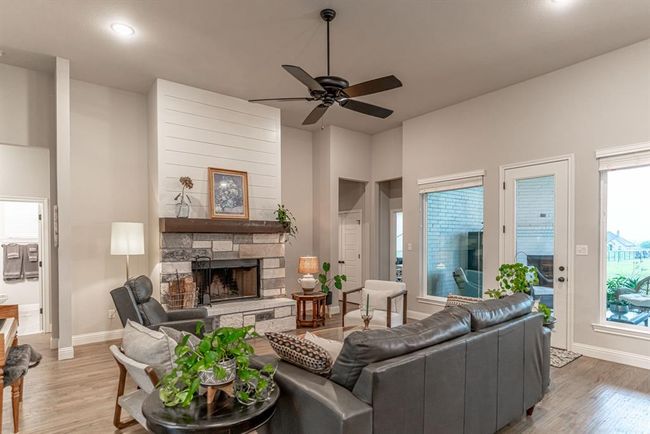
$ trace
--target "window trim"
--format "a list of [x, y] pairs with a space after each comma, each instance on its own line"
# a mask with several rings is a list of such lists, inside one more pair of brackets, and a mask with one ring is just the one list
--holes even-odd
[[[446, 305], [446, 297], [427, 295], [427, 241], [425, 235], [427, 224], [427, 217], [425, 201], [426, 193], [447, 191], [480, 186], [484, 188], [486, 171], [482, 169], [478, 170], [427, 178], [418, 179], [419, 210], [421, 215], [419, 236], [420, 254], [419, 268], [420, 274], [420, 290], [417, 298], [418, 302], [443, 307]], [[485, 221], [485, 191], [483, 197], [483, 221]], [[483, 265], [484, 260], [480, 261]]]
[[[598, 322], [592, 323], [592, 328], [595, 332], [646, 340], [650, 340], [650, 327], [606, 321], [607, 299], [607, 292], [606, 288], [607, 278], [607, 174], [610, 170], [628, 169], [648, 165], [649, 161], [645, 159], [650, 150], [650, 141], [631, 145], [619, 146], [596, 150], [596, 157], [599, 167], [600, 204], [599, 209], [600, 240], [599, 251], [599, 304]], [[608, 164], [608, 160], [616, 165]]]

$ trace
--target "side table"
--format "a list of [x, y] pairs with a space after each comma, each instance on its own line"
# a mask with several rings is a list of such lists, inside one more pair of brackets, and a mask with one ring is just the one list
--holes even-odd
[[[312, 327], [325, 326], [326, 293], [318, 291], [311, 293], [293, 293], [292, 297], [297, 303], [296, 328], [306, 327]], [[307, 318], [306, 306], [308, 302], [312, 302], [312, 311], [311, 318]]]

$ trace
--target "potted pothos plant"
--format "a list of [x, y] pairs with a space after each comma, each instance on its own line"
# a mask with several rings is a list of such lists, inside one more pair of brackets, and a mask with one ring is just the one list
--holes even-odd
[[296, 224], [296, 220], [294, 216], [290, 210], [286, 208], [283, 204], [278, 204], [277, 208], [274, 212], [277, 222], [281, 223], [287, 234], [287, 238], [296, 238], [298, 232], [298, 228]]
[[318, 281], [320, 285], [321, 289], [326, 295], [326, 301], [327, 305], [332, 305], [332, 293], [329, 287], [333, 284], [335, 288], [341, 290], [343, 285], [343, 282], [347, 281], [347, 277], [345, 274], [337, 275], [332, 276], [334, 277], [329, 277], [331, 266], [329, 262], [323, 262], [322, 267], [322, 272], [318, 276]]
[[[249, 357], [254, 354], [254, 349], [245, 339], [257, 336], [252, 326], [240, 327], [222, 327], [204, 335], [195, 346], [189, 343], [190, 335], [185, 335], [175, 349], [176, 358], [172, 370], [164, 376], [160, 382], [159, 396], [165, 406], [179, 406], [187, 407], [198, 394], [200, 386], [216, 386], [229, 383], [238, 378], [242, 380], [235, 383], [235, 396], [237, 400], [246, 405], [268, 396], [274, 387], [273, 376], [275, 369], [272, 365], [268, 365], [259, 370], [249, 367]], [[199, 323], [195, 332], [198, 336], [203, 329], [203, 323]]]
[[[539, 283], [538, 270], [534, 267], [518, 263], [512, 264], [502, 264], [499, 269], [496, 279], [500, 288], [487, 290], [486, 295], [491, 298], [500, 298], [520, 292], [526, 294], [530, 294], [533, 286]], [[542, 303], [536, 303], [536, 310], [544, 315], [544, 326], [553, 329], [556, 320], [552, 315], [552, 310], [546, 305]]]

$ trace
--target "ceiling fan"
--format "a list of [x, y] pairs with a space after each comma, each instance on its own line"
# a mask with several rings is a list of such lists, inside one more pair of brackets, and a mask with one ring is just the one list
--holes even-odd
[[281, 65], [284, 69], [308, 88], [311, 97], [275, 98], [248, 100], [252, 102], [277, 101], [281, 102], [288, 101], [320, 101], [319, 105], [315, 107], [303, 121], [303, 125], [310, 125], [316, 123], [335, 102], [344, 108], [379, 118], [386, 118], [392, 114], [392, 110], [352, 99], [351, 98], [368, 95], [393, 89], [402, 86], [402, 82], [393, 75], [391, 75], [360, 83], [350, 86], [348, 81], [341, 77], [330, 75], [330, 22], [337, 16], [334, 9], [323, 9], [320, 13], [321, 18], [327, 23], [327, 75], [314, 78], [301, 68], [293, 65]]

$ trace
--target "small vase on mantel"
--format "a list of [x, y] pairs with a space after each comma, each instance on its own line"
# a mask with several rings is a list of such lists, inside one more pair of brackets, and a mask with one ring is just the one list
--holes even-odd
[[179, 218], [189, 218], [191, 208], [189, 203], [183, 202], [176, 204], [176, 217]]
[[177, 201], [176, 206], [176, 218], [189, 218], [191, 209], [191, 200], [186, 190], [191, 190], [193, 187], [193, 182], [191, 178], [187, 177], [181, 177], [179, 181], [182, 187], [182, 191], [173, 199]]

